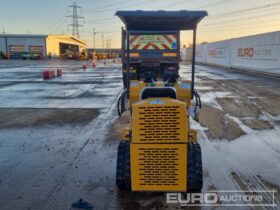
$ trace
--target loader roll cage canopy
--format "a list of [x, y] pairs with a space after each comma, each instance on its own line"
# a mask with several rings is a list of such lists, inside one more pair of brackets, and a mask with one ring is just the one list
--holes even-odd
[[117, 11], [115, 15], [119, 17], [126, 26], [126, 32], [127, 42], [126, 46], [127, 64], [127, 76], [128, 92], [129, 90], [130, 82], [129, 76], [130, 64], [129, 41], [130, 31], [172, 31], [193, 30], [193, 45], [192, 68], [192, 82], [191, 86], [192, 94], [193, 99], [194, 91], [195, 60], [196, 42], [196, 31], [198, 23], [206, 16], [208, 15], [206, 11], [148, 11], [144, 11], [138, 10], [136, 11]]

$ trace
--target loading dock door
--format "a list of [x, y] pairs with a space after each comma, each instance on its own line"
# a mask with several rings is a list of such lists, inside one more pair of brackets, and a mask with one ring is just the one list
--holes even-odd
[[13, 59], [20, 58], [21, 58], [22, 55], [21, 55], [24, 51], [25, 48], [24, 45], [9, 45], [9, 50], [10, 58], [15, 58]]
[[79, 45], [76, 45], [64, 43], [59, 43], [60, 49], [60, 55], [62, 55], [66, 53], [75, 53], [79, 52]]
[[42, 46], [29, 46], [29, 52], [39, 55], [42, 57], [44, 57], [44, 47]]

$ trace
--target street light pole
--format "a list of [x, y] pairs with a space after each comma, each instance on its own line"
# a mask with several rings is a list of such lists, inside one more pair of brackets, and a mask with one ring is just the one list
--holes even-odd
[[112, 40], [110, 36], [108, 39], [108, 47], [110, 50], [111, 46], [111, 42]]
[[93, 28], [93, 49], [95, 49], [95, 34], [96, 36], [95, 28]]
[[104, 33], [102, 33], [102, 47], [104, 50]]

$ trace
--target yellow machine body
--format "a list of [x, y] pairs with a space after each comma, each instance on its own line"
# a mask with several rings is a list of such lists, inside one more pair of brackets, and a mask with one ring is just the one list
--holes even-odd
[[188, 123], [186, 105], [182, 102], [174, 99], [164, 98], [148, 98], [150, 99], [143, 100], [132, 105], [132, 143], [144, 143], [148, 144], [155, 143], [187, 143], [187, 133]]
[[[134, 191], [167, 192], [200, 192], [203, 186], [203, 177], [201, 147], [197, 141], [197, 132], [190, 128], [189, 116], [198, 121], [198, 112], [201, 107], [201, 102], [199, 94], [195, 89], [195, 56], [193, 56], [190, 74], [191, 81], [181, 81], [180, 72], [180, 30], [193, 30], [193, 41], [192, 54], [195, 55], [197, 25], [207, 15], [207, 11], [117, 11], [116, 14], [126, 26], [122, 31], [122, 43], [123, 83], [124, 89], [117, 102], [119, 117], [127, 110], [131, 113], [130, 125], [122, 133], [123, 138], [118, 147], [116, 171], [116, 184], [119, 189], [125, 189]], [[127, 98], [130, 109], [126, 109]], [[148, 40], [141, 39], [146, 35]], [[164, 39], [158, 39], [159, 35]], [[195, 103], [191, 104], [194, 98]], [[165, 39], [169, 42], [161, 41]]]
[[187, 144], [137, 144], [133, 143], [130, 145], [131, 157], [131, 175], [132, 191], [162, 191], [160, 192], [169, 191], [186, 191], [187, 181], [187, 169], [186, 171], [187, 163]]
[[[186, 81], [175, 84], [173, 88], [176, 88], [177, 99], [165, 98], [148, 98], [141, 101], [141, 95], [144, 88], [149, 87], [147, 84], [137, 81], [131, 81], [130, 101], [132, 112], [131, 127], [123, 131], [123, 135], [126, 140], [130, 140], [131, 174], [131, 187], [132, 191], [170, 191], [183, 192], [187, 191], [187, 179], [188, 147], [188, 142], [196, 142], [196, 131], [190, 129], [188, 113], [188, 108], [190, 105], [191, 96], [188, 82]], [[163, 83], [159, 82], [152, 87], [164, 87]], [[125, 138], [130, 131], [132, 135], [130, 139]]]
[[[140, 101], [140, 97], [142, 92], [145, 87], [162, 87], [166, 86], [164, 82], [157, 82], [153, 85], [155, 86], [151, 86], [151, 84], [136, 80], [131, 80], [130, 83], [130, 106], [138, 101]], [[191, 82], [189, 81], [183, 81], [176, 83], [173, 88], [176, 88], [177, 100], [179, 100], [186, 103], [186, 108], [190, 107], [191, 103]]]

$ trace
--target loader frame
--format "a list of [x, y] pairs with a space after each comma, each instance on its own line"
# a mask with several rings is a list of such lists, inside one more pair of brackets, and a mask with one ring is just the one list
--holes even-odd
[[[197, 25], [208, 13], [204, 11], [152, 11], [148, 12], [142, 11], [120, 11], [115, 14], [125, 23], [126, 31], [126, 77], [127, 87], [119, 99], [118, 104], [122, 104], [120, 114], [124, 111], [124, 98], [126, 97], [130, 99], [131, 119], [131, 126], [123, 131], [123, 141], [119, 144], [116, 179], [116, 184], [121, 189], [129, 189], [133, 191], [148, 191], [171, 192], [200, 191], [203, 184], [201, 150], [197, 140], [197, 136], [196, 131], [190, 128], [189, 117], [189, 111], [191, 106], [191, 102], [194, 96], [197, 101], [196, 106], [201, 106], [200, 100], [198, 95], [194, 88], [195, 84], [195, 69], [196, 37]], [[170, 73], [170, 77], [167, 81], [161, 82], [156, 82], [147, 76], [144, 81], [131, 80], [130, 75], [130, 64], [131, 60], [130, 55], [130, 36], [132, 31], [170, 31], [193, 30], [193, 35], [191, 81], [182, 81], [178, 82], [176, 76]]]

